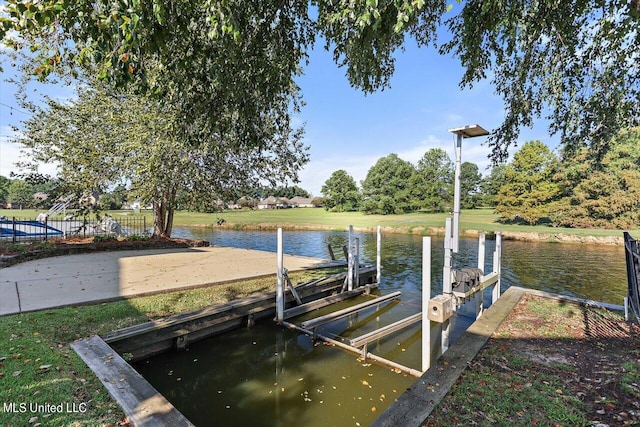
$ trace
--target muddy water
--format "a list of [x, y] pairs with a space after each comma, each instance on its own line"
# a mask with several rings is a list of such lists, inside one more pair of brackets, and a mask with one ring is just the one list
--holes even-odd
[[[305, 336], [263, 322], [251, 329], [243, 329], [191, 345], [188, 351], [161, 355], [136, 364], [136, 368], [180, 410], [197, 425], [236, 426], [367, 426], [415, 380], [374, 364], [364, 363], [341, 350], [322, 345], [316, 346]], [[505, 241], [503, 249], [503, 289], [515, 285], [612, 303], [620, 305], [627, 291], [622, 248], [566, 244], [531, 243]], [[385, 235], [383, 239], [383, 278], [380, 288], [381, 295], [398, 290], [403, 292], [402, 301], [371, 309], [322, 327], [319, 332], [344, 341], [419, 311], [421, 294], [421, 237], [407, 235]], [[420, 362], [420, 329], [417, 325], [369, 346], [373, 353], [417, 369]], [[275, 233], [178, 229], [180, 236], [209, 239], [213, 244], [274, 251], [276, 243]], [[346, 242], [346, 233], [326, 232], [284, 232], [285, 251], [292, 254], [326, 257], [329, 242], [337, 252]], [[441, 239], [433, 238], [431, 294], [439, 293], [441, 289], [443, 254]], [[459, 267], [476, 265], [477, 240], [463, 239], [454, 263]], [[363, 258], [375, 260], [375, 236], [362, 234]], [[459, 335], [472, 319], [460, 318], [457, 322], [455, 335]], [[493, 252], [493, 241], [488, 241], [487, 254]], [[306, 317], [323, 314], [321, 310]], [[486, 268], [491, 267], [488, 255]]]

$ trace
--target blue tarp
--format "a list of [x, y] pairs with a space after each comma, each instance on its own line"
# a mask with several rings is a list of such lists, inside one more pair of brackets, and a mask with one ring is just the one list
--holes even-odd
[[14, 236], [14, 227], [15, 229], [15, 237], [30, 237], [53, 236], [59, 236], [64, 235], [62, 231], [35, 220], [0, 220], [0, 237], [7, 238]]

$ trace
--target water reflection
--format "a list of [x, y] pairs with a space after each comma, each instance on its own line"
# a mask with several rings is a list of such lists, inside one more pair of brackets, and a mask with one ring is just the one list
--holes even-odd
[[263, 322], [250, 329], [243, 329], [194, 344], [185, 352], [164, 354], [136, 364], [136, 369], [167, 397], [186, 416], [197, 425], [236, 426], [338, 426], [369, 425], [414, 379], [379, 366], [358, 361], [354, 356], [337, 349], [322, 345], [314, 346], [309, 338], [278, 327], [268, 322]]

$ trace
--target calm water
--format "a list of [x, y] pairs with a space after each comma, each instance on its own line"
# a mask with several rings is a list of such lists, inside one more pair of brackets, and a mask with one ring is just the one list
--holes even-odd
[[[308, 337], [279, 328], [267, 321], [251, 329], [242, 329], [193, 344], [186, 352], [164, 354], [139, 363], [135, 367], [183, 413], [197, 425], [236, 426], [347, 426], [368, 425], [415, 380], [379, 366], [362, 362], [341, 350], [322, 345], [314, 346]], [[515, 285], [621, 305], [627, 290], [623, 248], [565, 244], [531, 243], [505, 241], [503, 245], [503, 289]], [[380, 288], [381, 295], [400, 289], [403, 294], [400, 302], [371, 309], [321, 328], [320, 333], [340, 339], [356, 336], [420, 311], [421, 291], [421, 237], [408, 235], [384, 235], [382, 248], [383, 278]], [[238, 232], [180, 228], [174, 232], [175, 236], [210, 240], [213, 245], [276, 251], [276, 232]], [[420, 329], [417, 325], [369, 346], [373, 353], [417, 369], [420, 363]], [[285, 253], [328, 258], [327, 244], [331, 244], [337, 256], [348, 235], [340, 232], [284, 232]], [[441, 292], [443, 256], [442, 239], [434, 238], [432, 242], [432, 273], [431, 294]], [[459, 267], [476, 265], [477, 239], [463, 239], [454, 263]], [[364, 260], [375, 261], [375, 235], [360, 234]], [[462, 332], [471, 319], [462, 318], [457, 321], [457, 334]], [[495, 242], [487, 241], [487, 270], [490, 266], [490, 256]], [[315, 318], [321, 311], [307, 315]]]

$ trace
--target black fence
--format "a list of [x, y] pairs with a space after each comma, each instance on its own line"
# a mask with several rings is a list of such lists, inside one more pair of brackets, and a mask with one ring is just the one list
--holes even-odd
[[625, 255], [626, 261], [628, 285], [628, 301], [629, 305], [632, 309], [637, 321], [640, 322], [640, 252], [637, 240], [633, 239], [628, 232], [624, 232]]
[[135, 235], [148, 237], [149, 233], [145, 217], [127, 217], [117, 218], [107, 217], [100, 219], [77, 218], [69, 219], [50, 219], [45, 216], [37, 219], [0, 218], [0, 241], [21, 242], [44, 241], [55, 239], [79, 237], [103, 236], [124, 237]]

